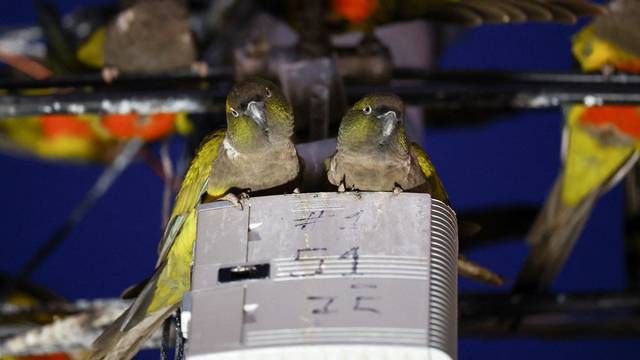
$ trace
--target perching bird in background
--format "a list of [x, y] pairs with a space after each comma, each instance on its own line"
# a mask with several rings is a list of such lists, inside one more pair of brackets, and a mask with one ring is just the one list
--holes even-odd
[[640, 73], [640, 2], [636, 0], [614, 0], [609, 5], [607, 13], [597, 17], [574, 36], [572, 50], [574, 55], [579, 62], [583, 71], [604, 71], [609, 74], [613, 70]]
[[[564, 109], [566, 117], [562, 148], [563, 168], [527, 238], [531, 249], [513, 290], [520, 292], [542, 291], [549, 287], [555, 277], [562, 268], [591, 213], [597, 199], [626, 176], [637, 160], [640, 135], [640, 108], [636, 106], [616, 105], [595, 106], [573, 105]], [[610, 3], [608, 13], [598, 17], [573, 37], [573, 52], [584, 71], [601, 71], [608, 74], [616, 70], [640, 73], [640, 0], [617, 0]]]
[[185, 0], [136, 0], [124, 9], [104, 28], [99, 29], [79, 48], [77, 56], [85, 63], [97, 67], [103, 67], [103, 76], [106, 81], [111, 81], [121, 73], [156, 74], [177, 70], [192, 68], [200, 74], [206, 73], [206, 66], [196, 62], [197, 56], [197, 51], [194, 37], [189, 26], [189, 16]]
[[118, 154], [118, 150], [124, 142], [136, 136], [147, 142], [152, 142], [166, 138], [176, 133], [186, 135], [192, 130], [192, 126], [185, 113], [157, 113], [146, 116], [130, 113], [128, 114], [84, 114], [80, 115], [68, 114], [49, 114], [6, 118], [0, 119], [0, 151], [16, 155], [34, 156], [38, 158], [57, 161], [59, 160], [77, 163], [110, 161]]
[[[431, 160], [420, 146], [407, 140], [403, 123], [404, 105], [401, 99], [392, 94], [373, 94], [366, 96], [355, 104], [344, 116], [340, 125], [335, 153], [328, 161], [327, 176], [330, 183], [339, 187], [340, 190], [355, 189], [362, 191], [404, 191], [429, 193], [432, 197], [449, 205], [450, 203], [444, 187]], [[461, 275], [500, 285], [502, 281], [498, 275], [460, 256], [458, 266]]]
[[230, 91], [226, 104], [227, 129], [215, 132], [203, 142], [190, 165], [176, 198], [172, 212], [159, 248], [159, 259], [154, 273], [132, 305], [122, 316], [95, 341], [91, 359], [113, 359], [124, 360], [132, 358], [142, 344], [177, 308], [185, 291], [189, 290], [193, 243], [196, 237], [196, 208], [205, 196], [209, 200], [224, 198], [232, 200], [235, 196], [234, 191], [258, 191], [278, 187], [294, 181], [299, 174], [299, 160], [291, 138], [293, 134], [293, 115], [291, 107], [280, 90], [271, 82], [256, 79], [238, 84]]

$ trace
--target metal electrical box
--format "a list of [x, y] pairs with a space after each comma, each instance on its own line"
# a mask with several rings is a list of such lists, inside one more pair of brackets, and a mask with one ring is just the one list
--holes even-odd
[[425, 193], [342, 193], [312, 193], [257, 197], [245, 201], [243, 210], [223, 202], [208, 203], [199, 209], [191, 292], [187, 295], [184, 308], [187, 343], [187, 360], [252, 359], [422, 359], [456, 359], [457, 337], [457, 223], [454, 211]]

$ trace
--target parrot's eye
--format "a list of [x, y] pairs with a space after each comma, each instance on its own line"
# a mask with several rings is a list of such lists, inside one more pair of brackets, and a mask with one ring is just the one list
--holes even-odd
[[230, 108], [230, 110], [231, 114], [235, 117], [238, 117], [239, 116], [239, 112], [232, 108]]
[[270, 98], [272, 95], [271, 90], [268, 88], [266, 88], [266, 98]]
[[364, 115], [365, 114], [371, 114], [372, 110], [371, 106], [367, 106], [363, 108]]

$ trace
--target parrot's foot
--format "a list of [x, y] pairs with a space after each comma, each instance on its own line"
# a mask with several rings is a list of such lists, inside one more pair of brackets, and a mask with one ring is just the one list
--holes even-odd
[[338, 192], [341, 193], [342, 193], [346, 192], [346, 187], [344, 182], [340, 182], [340, 184], [338, 188]]
[[396, 185], [393, 190], [393, 194], [396, 195], [398, 195], [403, 192], [402, 186], [401, 188], [400, 186]]
[[119, 75], [119, 70], [116, 68], [107, 66], [102, 69], [101, 74], [101, 75], [103, 79], [106, 83], [110, 83], [114, 81]]
[[199, 62], [193, 62], [191, 65], [191, 71], [198, 76], [203, 78], [207, 76], [209, 72], [209, 67], [207, 63], [202, 61], [197, 61]]
[[[219, 199], [220, 200], [224, 200], [230, 202], [234, 207], [239, 208], [242, 212], [243, 208], [243, 205], [241, 201], [242, 200], [244, 200], [241, 193], [241, 196], [239, 197], [232, 193], [229, 193]], [[245, 198], [248, 198], [248, 194], [247, 197]]]
[[297, 187], [293, 189], [293, 193], [296, 194], [300, 194], [300, 189]]
[[609, 78], [611, 76], [616, 72], [616, 69], [614, 65], [609, 63], [607, 63], [603, 65], [601, 70], [603, 77], [604, 75], [605, 80]]
[[499, 275], [488, 269], [468, 259], [461, 255], [459, 255], [457, 260], [459, 274], [463, 276], [471, 278], [479, 281], [498, 286], [501, 286], [503, 283], [503, 279]]
[[241, 200], [247, 200], [251, 197], [250, 196], [248, 191], [244, 191], [239, 194], [240, 201]]

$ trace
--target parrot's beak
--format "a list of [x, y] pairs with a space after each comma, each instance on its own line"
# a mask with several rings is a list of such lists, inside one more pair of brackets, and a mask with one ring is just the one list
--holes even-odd
[[267, 128], [265, 106], [263, 102], [256, 101], [252, 101], [248, 103], [245, 113], [255, 122], [262, 128], [265, 129]]
[[382, 121], [383, 121], [383, 128], [382, 132], [383, 138], [386, 138], [390, 136], [393, 132], [398, 122], [398, 119], [395, 111], [389, 111], [377, 117]]

